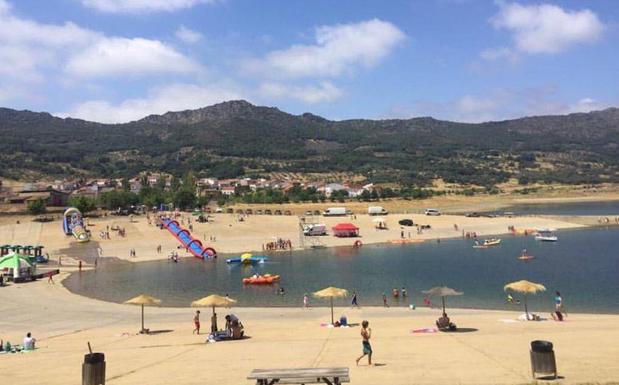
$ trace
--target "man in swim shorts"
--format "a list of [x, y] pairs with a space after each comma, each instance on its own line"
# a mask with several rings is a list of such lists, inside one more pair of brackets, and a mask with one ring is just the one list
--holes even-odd
[[368, 363], [371, 367], [372, 363], [371, 361], [372, 357], [372, 349], [369, 341], [371, 337], [372, 330], [369, 327], [369, 323], [366, 319], [362, 323], [362, 327], [361, 331], [362, 341], [363, 353], [360, 357], [356, 359], [356, 364], [358, 365], [360, 360], [367, 355], [368, 357]]

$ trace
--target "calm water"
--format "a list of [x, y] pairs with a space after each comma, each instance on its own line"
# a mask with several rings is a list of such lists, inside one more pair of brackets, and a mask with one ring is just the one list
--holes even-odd
[[502, 211], [511, 211], [519, 215], [588, 215], [610, 217], [619, 216], [619, 201], [610, 201], [606, 202], [579, 202], [571, 203], [549, 204], [524, 204], [513, 206]]
[[[91, 271], [74, 274], [65, 281], [69, 289], [77, 293], [109, 301], [119, 302], [143, 292], [162, 298], [164, 306], [186, 306], [193, 300], [212, 293], [228, 294], [244, 306], [301, 306], [303, 294], [332, 285], [358, 291], [360, 305], [377, 305], [382, 303], [381, 293], [405, 286], [409, 293], [408, 301], [391, 302], [402, 306], [423, 301], [420, 291], [438, 285], [446, 285], [465, 292], [464, 296], [447, 299], [450, 306], [496, 309], [506, 309], [503, 287], [506, 282], [522, 279], [527, 279], [545, 284], [549, 291], [530, 299], [532, 309], [549, 311], [553, 306], [552, 302], [554, 290], [561, 290], [568, 311], [611, 313], [619, 313], [619, 228], [559, 232], [560, 241], [556, 243], [539, 243], [532, 238], [505, 236], [500, 247], [489, 249], [473, 249], [469, 240], [454, 240], [402, 246], [364, 246], [360, 249], [344, 248], [313, 250], [274, 255], [268, 263], [255, 267], [228, 266], [223, 258], [213, 261], [203, 261], [192, 258], [176, 263], [164, 261], [135, 264], [103, 261], [96, 272]], [[255, 272], [281, 274], [282, 278], [280, 285], [260, 286], [242, 285], [241, 279]], [[524, 247], [538, 259], [525, 263], [516, 259]], [[285, 288], [285, 296], [276, 295], [280, 286]], [[312, 299], [312, 305], [327, 305], [319, 300]], [[349, 300], [340, 300], [338, 304], [345, 304]]]

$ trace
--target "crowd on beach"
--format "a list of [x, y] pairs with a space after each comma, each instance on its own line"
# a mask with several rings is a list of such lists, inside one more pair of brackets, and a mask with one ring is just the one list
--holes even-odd
[[[244, 326], [236, 314], [229, 314], [225, 316], [225, 326], [223, 330], [219, 329], [217, 321], [217, 313], [213, 312], [211, 319], [211, 327], [206, 342], [212, 342], [232, 339], [232, 340], [244, 338]], [[200, 317], [201, 312], [197, 310], [193, 318], [194, 326], [193, 333], [199, 335], [201, 326]]]
[[286, 240], [279, 238], [276, 241], [270, 242], [264, 245], [262, 245], [262, 249], [270, 251], [271, 250], [292, 250], [293, 246], [291, 240]]

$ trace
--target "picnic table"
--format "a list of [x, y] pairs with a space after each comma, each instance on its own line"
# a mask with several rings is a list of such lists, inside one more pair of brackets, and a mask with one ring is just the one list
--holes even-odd
[[255, 380], [257, 385], [272, 385], [276, 383], [285, 384], [300, 384], [325, 383], [329, 385], [341, 385], [339, 384], [350, 382], [348, 367], [335, 367], [333, 368], [295, 368], [273, 369], [254, 369], [246, 379]]

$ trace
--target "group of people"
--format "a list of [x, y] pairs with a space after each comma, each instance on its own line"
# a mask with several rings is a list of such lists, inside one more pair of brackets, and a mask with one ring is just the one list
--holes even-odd
[[[559, 291], [555, 291], [555, 295], [554, 299], [555, 307], [554, 311], [550, 314], [553, 320], [558, 321], [563, 321], [564, 318], [568, 316], [564, 309], [562, 296]], [[518, 305], [522, 302], [520, 300], [515, 298], [510, 294], [508, 294], [506, 301], [509, 304], [514, 304]], [[542, 319], [538, 315], [530, 314], [529, 317], [534, 320]]]
[[130, 257], [136, 257], [136, 253], [135, 249], [131, 248], [133, 249], [130, 249]]
[[[209, 340], [240, 339], [244, 337], [244, 326], [238, 317], [233, 314], [229, 314], [224, 317], [226, 322], [224, 330], [219, 330], [217, 323], [217, 313], [214, 312], [211, 317], [211, 331], [209, 335]], [[200, 312], [198, 309], [193, 317], [194, 325], [193, 333], [200, 335]]]
[[35, 349], [36, 339], [32, 337], [31, 332], [28, 332], [24, 338], [21, 346], [17, 345], [13, 345], [8, 341], [4, 342], [1, 338], [0, 341], [0, 353], [13, 353], [21, 351], [30, 351]]
[[280, 238], [276, 241], [270, 242], [265, 245], [263, 245], [263, 250], [291, 250], [292, 248], [292, 244], [291, 240], [285, 240]]

